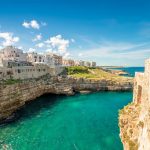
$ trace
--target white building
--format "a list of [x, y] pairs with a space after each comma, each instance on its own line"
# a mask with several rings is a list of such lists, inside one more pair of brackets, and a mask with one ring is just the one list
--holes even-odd
[[91, 62], [85, 61], [84, 64], [84, 66], [89, 67], [91, 67]]
[[28, 53], [27, 57], [27, 61], [34, 63], [45, 63], [46, 62], [46, 58], [45, 55], [36, 53], [37, 52], [30, 52], [32, 53]]
[[62, 62], [63, 66], [75, 66], [75, 61], [72, 59], [63, 59]]
[[91, 62], [91, 67], [96, 67], [96, 62]]
[[17, 79], [22, 79], [37, 78], [44, 75], [49, 74], [53, 76], [55, 76], [59, 74], [63, 71], [65, 65], [66, 66], [80, 66], [95, 67], [97, 63], [93, 62], [83, 61], [76, 61], [71, 59], [65, 60], [62, 59], [62, 56], [57, 55], [53, 53], [51, 53], [39, 54], [35, 52], [28, 53], [23, 53], [23, 51], [17, 48], [12, 46], [9, 46], [1, 50], [0, 51], [0, 79], [8, 79], [12, 78]]
[[0, 51], [0, 66], [3, 66], [3, 61], [5, 61], [5, 62], [9, 60], [12, 61], [27, 61], [27, 54], [25, 53], [23, 53], [23, 51], [15, 47], [11, 46], [7, 46], [7, 47], [1, 50]]
[[28, 54], [27, 59], [29, 62], [36, 63], [43, 63], [48, 65], [48, 66], [53, 68], [57, 66], [62, 66], [62, 56], [58, 56], [58, 55], [52, 53], [40, 54], [33, 52], [29, 53]]

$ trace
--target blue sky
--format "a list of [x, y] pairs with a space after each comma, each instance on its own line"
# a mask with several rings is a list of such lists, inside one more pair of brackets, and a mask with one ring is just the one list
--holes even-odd
[[118, 0], [1, 0], [0, 3], [1, 8], [0, 11], [0, 47], [11, 44], [22, 48], [26, 51], [31, 50], [35, 50], [38, 52], [52, 51], [58, 53], [60, 53], [66, 57], [69, 57], [77, 59], [92, 60], [96, 61], [100, 65], [117, 65], [140, 66], [144, 65], [144, 60], [150, 57], [150, 2], [149, 0], [128, 0], [124, 1]]

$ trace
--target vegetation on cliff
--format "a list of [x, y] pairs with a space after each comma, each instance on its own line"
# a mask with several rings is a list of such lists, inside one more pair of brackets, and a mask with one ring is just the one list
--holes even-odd
[[2, 84], [9, 85], [17, 83], [21, 83], [22, 81], [19, 79], [9, 79], [5, 80], [1, 80], [0, 82], [0, 86]]
[[66, 71], [68, 75], [76, 78], [84, 78], [96, 80], [101, 80], [106, 79], [104, 80], [119, 81], [123, 81], [128, 79], [130, 80], [133, 78], [129, 77], [125, 77], [121, 76], [108, 72], [107, 72], [104, 70], [100, 68], [94, 68], [79, 66], [74, 66], [70, 67], [66, 67]]

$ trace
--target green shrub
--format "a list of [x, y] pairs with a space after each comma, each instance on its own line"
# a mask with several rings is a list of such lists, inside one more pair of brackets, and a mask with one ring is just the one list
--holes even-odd
[[82, 73], [88, 73], [88, 67], [78, 66], [73, 66], [69, 67], [66, 67], [67, 74], [70, 75]]
[[5, 84], [9, 84], [7, 85], [11, 84], [20, 83], [22, 81], [19, 79], [9, 79], [5, 81]]

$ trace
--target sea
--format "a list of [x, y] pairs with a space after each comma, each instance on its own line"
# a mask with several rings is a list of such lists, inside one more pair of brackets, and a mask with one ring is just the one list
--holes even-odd
[[[9, 150], [123, 150], [123, 146], [120, 139], [119, 135], [118, 118], [118, 111], [130, 102], [132, 101], [132, 92], [95, 92], [97, 93], [81, 94], [77, 94], [74, 96], [66, 96], [52, 95], [50, 94], [42, 96], [33, 101], [28, 103], [19, 111], [20, 117], [15, 121], [6, 125], [0, 127], [0, 150], [6, 149]], [[140, 71], [144, 71], [144, 68], [138, 67], [131, 67], [129, 68], [122, 68], [126, 71], [129, 72], [130, 76], [134, 76], [134, 73]]]

